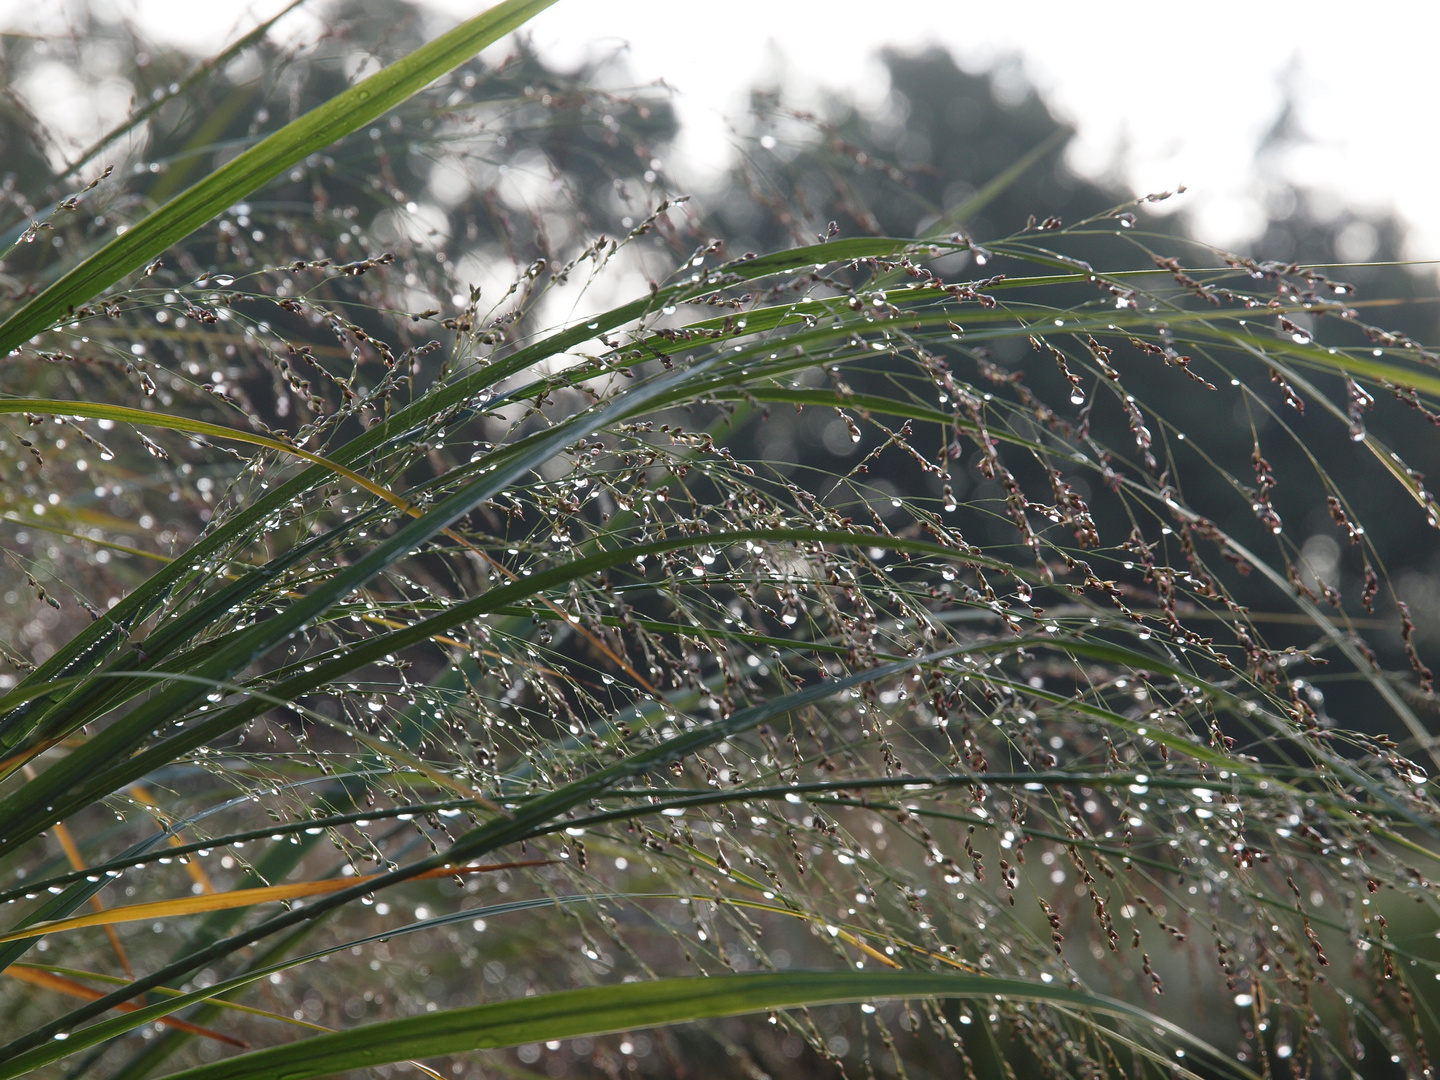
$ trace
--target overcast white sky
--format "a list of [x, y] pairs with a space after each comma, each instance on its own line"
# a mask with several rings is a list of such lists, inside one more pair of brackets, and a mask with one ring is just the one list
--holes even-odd
[[[1207, 240], [1224, 243], [1242, 240], [1260, 221], [1254, 151], [1290, 91], [1307, 145], [1263, 166], [1271, 172], [1334, 193], [1338, 201], [1366, 209], [1393, 209], [1412, 225], [1411, 256], [1440, 260], [1440, 125], [1436, 117], [1435, 52], [1440, 42], [1440, 5], [1432, 1], [1281, 4], [1060, 2], [1053, 0], [982, 4], [945, 0], [903, 4], [853, 0], [725, 0], [718, 4], [651, 0], [562, 0], [529, 26], [541, 49], [561, 62], [623, 47], [637, 82], [663, 78], [678, 91], [686, 133], [670, 171], [695, 184], [724, 162], [728, 150], [723, 115], [737, 108], [747, 85], [779, 77], [800, 95], [823, 83], [874, 103], [885, 95], [884, 74], [872, 55], [882, 44], [910, 48], [941, 45], [972, 71], [1003, 61], [1017, 63], [1058, 114], [1078, 127], [1070, 161], [1083, 173], [1115, 171], [1139, 194], [1186, 184], [1186, 201]], [[159, 35], [214, 49], [283, 5], [284, 0], [200, 4], [192, 0], [110, 0]], [[0, 22], [17, 27], [60, 10], [60, 1], [0, 0]], [[483, 9], [486, 0], [429, 0], [435, 8], [459, 19]], [[281, 37], [314, 29], [298, 12], [275, 28]], [[683, 63], [668, 56], [679, 47]]]

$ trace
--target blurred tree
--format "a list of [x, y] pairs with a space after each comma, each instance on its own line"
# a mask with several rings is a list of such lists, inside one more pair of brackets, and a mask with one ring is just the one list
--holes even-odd
[[[711, 208], [715, 232], [743, 249], [764, 250], [825, 235], [959, 233], [979, 242], [1060, 220], [1072, 225], [1133, 200], [1125, 191], [1074, 175], [1062, 156], [1070, 134], [1038, 96], [1010, 78], [966, 73], [944, 51], [883, 54], [892, 92], [874, 116], [837, 96], [819, 115], [791, 110], [774, 92], [755, 92], [741, 155]], [[1213, 391], [1139, 352], [1117, 355], [1128, 388], [1148, 415], [1184, 420], [1185, 428], [1155, 432], [1168, 446], [1185, 482], [1186, 492], [1225, 531], [1256, 551], [1278, 550], [1277, 564], [1320, 597], [1320, 579], [1339, 590], [1344, 612], [1363, 620], [1367, 566], [1385, 569], [1430, 610], [1440, 610], [1440, 587], [1427, 507], [1405, 496], [1380, 455], [1361, 453], [1348, 440], [1318, 434], [1337, 425], [1323, 410], [1297, 411], [1278, 384], [1263, 398]], [[1435, 280], [1398, 263], [1405, 233], [1396, 219], [1334, 212], [1316, 193], [1277, 184], [1269, 199], [1273, 217], [1245, 253], [1264, 266], [1300, 263], [1352, 286], [1330, 299], [1353, 307], [1358, 321], [1381, 322], [1418, 341], [1435, 338]], [[779, 409], [742, 431], [736, 447], [801, 486], [832, 474], [836, 458], [867, 462], [868, 503], [883, 515], [891, 497], [939, 498], [941, 485], [917, 463], [893, 448], [870, 462], [882, 436], [856, 442], [834, 410], [808, 408], [787, 422]], [[1052, 401], [1064, 384], [1051, 357], [1011, 341], [955, 347], [953, 361], [968, 379], [1011, 395], [1021, 381]], [[1375, 401], [1372, 414], [1416, 477], [1440, 471], [1440, 448], [1431, 419], [1399, 399]], [[1148, 251], [1155, 234], [1184, 235], [1184, 213], [1145, 216], [1129, 231], [1106, 219], [1088, 229], [1083, 256], [1098, 267], [1135, 259], [1131, 242]], [[992, 542], [1013, 531], [1004, 513], [1006, 493], [999, 481], [979, 475], [972, 453], [969, 471], [957, 471], [952, 486], [976, 535]], [[1122, 445], [1132, 419], [1116, 397], [1096, 392], [1093, 380], [1070, 422], [1089, 425], [1101, 444]], [[1390, 528], [1368, 548], [1350, 544], [1326, 510], [1325, 497], [1341, 487], [1360, 520], [1386, 520]], [[1261, 610], [1290, 611], [1288, 604], [1260, 575], [1226, 581], [1245, 602]], [[1284, 526], [1278, 537], [1256, 508], [1256, 454], [1267, 460], [1276, 489], [1269, 499]], [[953, 258], [933, 268], [947, 277], [982, 277], [1007, 270], [1002, 262], [969, 266]], [[1388, 597], [1380, 597], [1377, 616], [1388, 619], [1389, 661], [1403, 656], [1399, 619]], [[1124, 508], [1099, 496], [1092, 504], [1103, 533], [1124, 529]], [[875, 390], [890, 378], [882, 356], [867, 375], [846, 375], [854, 391]], [[1041, 470], [1017, 471], [1027, 494], [1046, 502], [1049, 483]], [[1228, 253], [1196, 243], [1192, 266], [1223, 266]], [[1262, 159], [1296, 136], [1282, 115], [1262, 152]], [[1192, 459], [1173, 439], [1202, 436], [1209, 463]], [[1315, 387], [1344, 401], [1343, 379], [1316, 377]], [[823, 482], [833, 498], [865, 503], [832, 477]], [[1275, 643], [1308, 645], [1281, 622], [1274, 627]], [[1422, 629], [1440, 642], [1440, 618], [1425, 617]], [[1366, 296], [1385, 296], [1383, 312], [1367, 306]], [[1090, 297], [1089, 286], [1076, 286], [1076, 301]], [[1258, 269], [1255, 288], [1267, 286]]]

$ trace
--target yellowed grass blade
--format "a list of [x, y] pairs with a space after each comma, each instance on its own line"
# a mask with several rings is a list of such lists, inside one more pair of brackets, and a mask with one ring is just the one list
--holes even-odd
[[[208, 439], [235, 441], [286, 454], [330, 470], [413, 517], [420, 517], [423, 511], [398, 494], [361, 474], [323, 456], [303, 449], [291, 442], [241, 429], [232, 428], [171, 414], [162, 414], [103, 403], [32, 398], [0, 399], [0, 414], [13, 413], [84, 417], [142, 426], [154, 426]], [[641, 685], [649, 693], [659, 695], [659, 691], [602, 640], [584, 627], [572, 622], [573, 629]], [[446, 537], [470, 550], [512, 580], [519, 580], [513, 572], [451, 528], [440, 530]], [[540, 595], [539, 600], [557, 614], [568, 618], [562, 607]]]
[[[383, 876], [376, 874], [237, 890], [118, 907], [88, 915], [36, 923], [0, 936], [0, 944], [82, 928], [195, 914], [302, 898], [334, 892]], [[443, 867], [421, 873], [411, 880], [447, 877], [550, 864], [553, 860], [539, 859], [495, 864]]]
[[[30, 984], [92, 1000], [102, 996], [102, 992], [61, 974], [26, 964], [16, 964], [3, 973]], [[328, 1034], [336, 1030], [327, 1026], [263, 1009], [215, 998], [212, 1003], [223, 1008]], [[162, 1016], [157, 1020], [161, 1024], [202, 1037], [209, 1038], [241, 1048], [247, 1048], [249, 1044], [242, 1040], [172, 1017]], [[442, 1075], [418, 1061], [410, 1061], [412, 1067], [434, 1080], [444, 1080]], [[132, 1012], [143, 1006], [124, 1002], [115, 1008], [120, 1012]], [[117, 981], [97, 974], [92, 977], [109, 982]], [[180, 997], [180, 992], [163, 988], [166, 992]]]
[[[89, 1000], [94, 1000], [104, 996], [103, 992], [66, 977], [24, 965], [13, 965], [2, 973], [29, 984]], [[172, 1028], [241, 1048], [249, 1046], [245, 1041], [172, 1017], [160, 1017], [158, 1022]], [[126, 1002], [115, 1005], [116, 1011], [132, 1013], [143, 1006], [135, 1003]]]

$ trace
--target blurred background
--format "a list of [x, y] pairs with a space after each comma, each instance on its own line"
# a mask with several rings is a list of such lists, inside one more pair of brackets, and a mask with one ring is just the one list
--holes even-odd
[[[1015, 103], [1035, 93], [1056, 119], [1075, 128], [1064, 159], [1077, 174], [1141, 194], [1187, 185], [1187, 199], [1174, 205], [1213, 244], [1236, 245], [1261, 237], [1268, 223], [1293, 215], [1291, 187], [1312, 192], [1312, 212], [1330, 220], [1344, 211], [1394, 216], [1403, 224], [1400, 254], [1413, 259], [1440, 258], [1440, 203], [1432, 196], [1440, 145], [1425, 135], [1433, 94], [1432, 47], [1440, 35], [1440, 10], [1429, 4], [1317, 2], [1299, 11], [1283, 5], [1148, 5], [1036, 1], [1019, 13], [1002, 4], [877, 5], [859, 0], [832, 0], [821, 12], [800, 3], [731, 0], [723, 5], [680, 5], [641, 0], [559, 3], [526, 28], [542, 58], [561, 69], [609, 60], [604, 77], [616, 83], [666, 81], [682, 126], [667, 165], [685, 186], [716, 181], [738, 152], [731, 125], [753, 86], [779, 86], [793, 103], [822, 108], [839, 93], [871, 117], [900, 120], [881, 50], [944, 50], [969, 74], [986, 73], [1000, 102]], [[212, 53], [288, 5], [289, 0], [207, 5], [181, 0], [110, 0], [93, 8], [141, 25], [153, 40], [199, 53]], [[47, 90], [46, 118], [76, 131], [125, 110], [123, 87], [73, 84], [70, 99]], [[0, 26], [36, 32], [60, 32], [78, 17], [79, 0], [35, 4], [0, 0]], [[298, 43], [322, 33], [337, 5], [318, 1], [298, 7], [270, 31], [271, 40]], [[478, 0], [429, 0], [420, 9], [439, 24], [469, 16], [485, 6]], [[1354, 228], [1343, 238], [1344, 259], [1373, 258], [1377, 242], [1366, 228]]]

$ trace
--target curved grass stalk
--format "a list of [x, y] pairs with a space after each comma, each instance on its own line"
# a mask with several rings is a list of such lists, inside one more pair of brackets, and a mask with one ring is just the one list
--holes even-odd
[[[659, 980], [621, 986], [570, 991], [381, 1024], [243, 1055], [227, 1061], [171, 1074], [184, 1080], [225, 1080], [229, 1077], [283, 1075], [302, 1079], [343, 1069], [373, 1066], [388, 1061], [582, 1036], [796, 1006], [927, 996], [993, 999], [997, 995], [1018, 1001], [1053, 1002], [1074, 1006], [1087, 1016], [1106, 1014], [1139, 1020], [1134, 1006], [1057, 986], [962, 974], [851, 972], [793, 972]], [[1253, 1074], [1181, 1028], [1147, 1014], [1143, 1019], [1235, 1076], [1251, 1078]]]
[[488, 45], [521, 26], [555, 0], [504, 0], [351, 88], [248, 149], [158, 209], [84, 261], [0, 323], [0, 355], [7, 354], [145, 264], [228, 207], [294, 164], [387, 112]]

